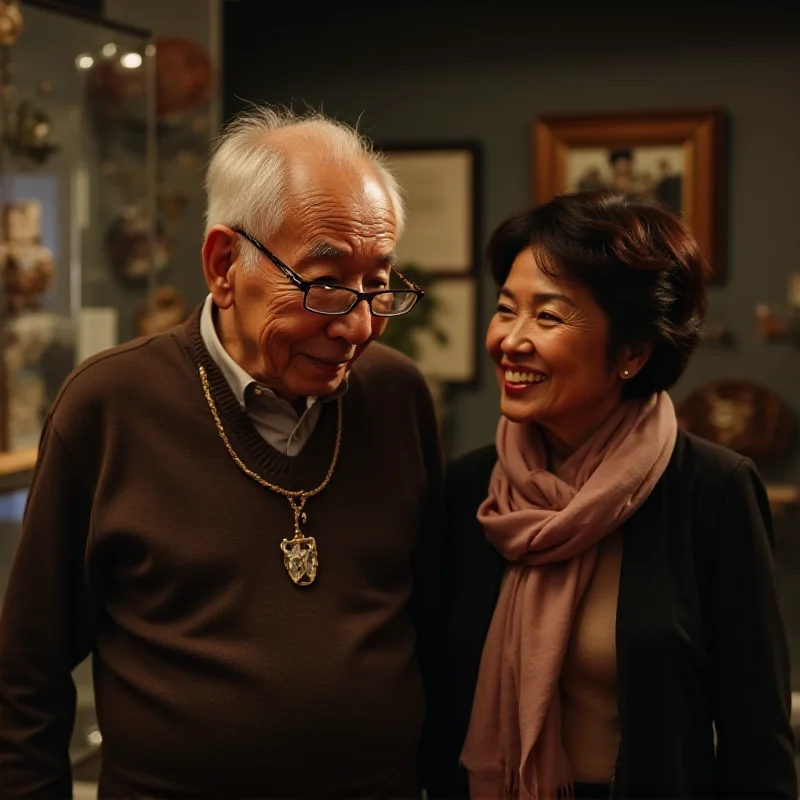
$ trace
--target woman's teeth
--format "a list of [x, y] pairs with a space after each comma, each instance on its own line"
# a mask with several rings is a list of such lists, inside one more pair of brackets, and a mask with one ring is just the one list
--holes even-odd
[[520, 384], [525, 383], [540, 383], [546, 380], [546, 376], [539, 374], [506, 370], [504, 374], [505, 380], [510, 383]]

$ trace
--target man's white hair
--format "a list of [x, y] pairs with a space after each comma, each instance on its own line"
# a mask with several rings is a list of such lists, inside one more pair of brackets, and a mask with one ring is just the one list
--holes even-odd
[[[404, 207], [400, 189], [382, 154], [373, 149], [372, 144], [354, 128], [314, 110], [300, 115], [290, 110], [268, 106], [252, 106], [232, 120], [226, 127], [217, 142], [207, 171], [205, 183], [207, 196], [206, 231], [218, 224], [241, 228], [261, 240], [267, 240], [277, 232], [285, 222], [290, 199], [287, 194], [288, 176], [285, 138], [270, 136], [276, 131], [291, 128], [295, 141], [312, 149], [326, 159], [346, 167], [356, 167], [365, 163], [372, 166], [384, 184], [394, 209], [398, 238], [403, 229]], [[244, 251], [243, 261], [246, 269], [254, 268], [257, 256], [256, 249], [248, 246]]]

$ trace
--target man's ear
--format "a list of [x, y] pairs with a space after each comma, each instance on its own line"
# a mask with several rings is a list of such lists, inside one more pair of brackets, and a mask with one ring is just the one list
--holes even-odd
[[641, 371], [649, 359], [653, 350], [653, 346], [651, 342], [643, 342], [637, 344], [629, 345], [625, 345], [622, 349], [618, 363], [618, 372], [621, 378], [629, 380]]
[[223, 309], [230, 307], [233, 303], [235, 282], [241, 254], [237, 237], [231, 228], [221, 225], [215, 225], [206, 234], [201, 251], [203, 264], [204, 275], [213, 300], [216, 306]]

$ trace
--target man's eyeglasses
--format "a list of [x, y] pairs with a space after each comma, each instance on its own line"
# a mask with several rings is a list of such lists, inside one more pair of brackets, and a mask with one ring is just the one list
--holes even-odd
[[388, 289], [369, 292], [361, 292], [347, 287], [306, 282], [257, 240], [239, 228], [232, 228], [234, 232], [242, 236], [264, 255], [288, 277], [304, 294], [304, 308], [314, 313], [325, 315], [344, 315], [352, 311], [359, 302], [366, 301], [372, 314], [379, 317], [393, 317], [408, 313], [425, 293], [421, 288], [393, 267], [391, 268], [410, 289]]

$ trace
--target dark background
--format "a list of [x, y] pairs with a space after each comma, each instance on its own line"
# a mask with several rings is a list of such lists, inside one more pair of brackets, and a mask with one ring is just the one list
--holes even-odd
[[[703, 345], [673, 395], [678, 400], [699, 384], [722, 376], [743, 375], [770, 386], [800, 413], [799, 351], [790, 344], [759, 342], [755, 327], [755, 303], [783, 304], [789, 273], [799, 270], [797, 189], [800, 184], [800, 25], [794, 4], [776, 2], [687, 5], [602, 4], [602, 10], [581, 11], [577, 4], [447, 3], [330, 4], [312, 10], [306, 4], [277, 4], [243, 0], [225, 3], [224, 102], [227, 115], [253, 100], [303, 107], [307, 104], [354, 124], [376, 141], [429, 142], [471, 138], [481, 143], [484, 155], [480, 223], [482, 242], [506, 215], [531, 202], [531, 130], [536, 115], [555, 112], [722, 105], [728, 113], [727, 283], [712, 290], [709, 320], [730, 327], [737, 345], [729, 350]], [[498, 395], [487, 357], [482, 354], [480, 386], [455, 390], [450, 421], [451, 452], [458, 453], [492, 440], [497, 419]], [[796, 455], [776, 467], [768, 479], [800, 481], [800, 466]], [[494, 300], [494, 287], [484, 279], [481, 325], [485, 329]]]

